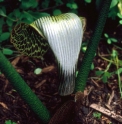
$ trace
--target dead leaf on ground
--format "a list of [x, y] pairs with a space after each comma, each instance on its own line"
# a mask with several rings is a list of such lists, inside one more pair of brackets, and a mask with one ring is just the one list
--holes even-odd
[[8, 109], [7, 105], [5, 103], [1, 102], [0, 103], [0, 104], [3, 108]]
[[45, 73], [52, 72], [57, 69], [56, 68], [56, 67], [52, 65], [47, 67], [46, 67], [42, 69], [42, 73]]
[[13, 66], [16, 66], [21, 58], [21, 56], [19, 56], [15, 58], [11, 63]]

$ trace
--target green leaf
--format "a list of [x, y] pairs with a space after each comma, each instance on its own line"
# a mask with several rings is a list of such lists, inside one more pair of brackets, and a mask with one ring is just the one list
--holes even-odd
[[0, 35], [2, 32], [2, 28], [5, 22], [4, 21], [4, 17], [1, 17], [0, 20]]
[[118, 4], [119, 0], [112, 0], [110, 7], [111, 8], [112, 8], [117, 5], [117, 2]]
[[111, 38], [109, 39], [113, 42], [117, 42], [117, 39], [113, 38]]
[[102, 81], [105, 83], [106, 83], [108, 79], [111, 75], [111, 73], [107, 72], [105, 72], [102, 77]]
[[118, 12], [118, 8], [116, 6], [114, 7], [109, 10], [108, 17], [111, 17], [113, 20], [116, 19], [117, 14]]
[[16, 17], [20, 17], [21, 14], [20, 9], [15, 9], [13, 12], [14, 16]]
[[56, 6], [61, 5], [59, 4], [63, 4], [62, 0], [55, 0], [56, 4]]
[[28, 12], [27, 10], [28, 13], [37, 19], [41, 17], [50, 16], [50, 14], [49, 13], [41, 12], [34, 12], [29, 10]]
[[118, 52], [116, 50], [112, 50], [112, 52], [111, 56], [114, 57], [118, 56]]
[[119, 23], [122, 24], [122, 20], [120, 20]]
[[104, 33], [104, 35], [106, 38], [110, 38], [109, 37], [107, 33]]
[[31, 17], [30, 19], [28, 18], [29, 19], [24, 18], [20, 21], [28, 24], [30, 24], [34, 21], [33, 20]]
[[34, 70], [34, 74], [38, 75], [39, 74], [43, 71], [42, 70], [41, 68], [37, 68]]
[[91, 70], [95, 69], [94, 68], [94, 63], [92, 63], [91, 66]]
[[77, 9], [78, 7], [76, 3], [67, 3], [66, 6], [71, 9]]
[[6, 119], [5, 124], [15, 124], [17, 123], [10, 121], [12, 120], [7, 120]]
[[118, 68], [120, 69], [116, 70], [115, 74], [118, 74], [118, 71], [120, 75], [122, 72], [122, 68]]
[[119, 66], [122, 66], [122, 60], [118, 60], [119, 62]]
[[85, 0], [86, 3], [91, 3], [92, 0]]
[[122, 19], [122, 15], [119, 13], [117, 13], [117, 16], [121, 19]]
[[0, 15], [4, 17], [7, 17], [6, 12], [6, 11], [5, 7], [1, 6], [3, 7], [0, 7]]
[[10, 36], [10, 32], [5, 32], [1, 34], [0, 38], [2, 41], [7, 40]]
[[95, 71], [96, 76], [100, 76], [105, 72], [101, 70], [100, 70], [99, 71]]
[[110, 72], [106, 72], [104, 73], [106, 77], [110, 78], [111, 77], [111, 73]]
[[48, 8], [50, 0], [45, 0], [41, 3], [41, 7], [44, 8]]
[[[0, 36], [2, 33], [2, 28], [0, 28]], [[1, 40], [1, 39], [0, 38], [0, 40]]]
[[26, 0], [21, 0], [21, 3], [20, 8], [24, 9], [35, 8], [38, 6], [38, 2], [36, 0], [32, 0], [24, 1]]
[[12, 55], [13, 53], [13, 51], [12, 50], [7, 48], [3, 48], [2, 51], [4, 55]]
[[77, 9], [78, 7], [76, 3], [73, 3], [72, 5], [72, 9]]
[[71, 3], [67, 3], [66, 6], [71, 9], [72, 9], [72, 4]]
[[106, 78], [105, 74], [103, 74], [102, 79], [103, 83], [106, 83], [107, 81], [107, 76]]
[[5, 22], [4, 23], [4, 18], [2, 18], [4, 17], [0, 18], [0, 35], [2, 33], [3, 29], [4, 28], [2, 28]]
[[0, 19], [0, 27], [2, 27], [5, 22], [4, 21], [4, 17], [3, 17], [1, 18]]
[[33, 22], [34, 21], [34, 17], [27, 12], [25, 11], [23, 11], [20, 18], [21, 22], [24, 22], [29, 24]]
[[13, 12], [9, 14], [8, 14], [7, 18], [12, 21], [17, 21], [17, 17], [15, 16]]
[[62, 13], [60, 9], [56, 9], [53, 11], [53, 15], [58, 15]]
[[87, 49], [87, 46], [84, 46], [81, 48], [83, 53], [85, 53]]
[[107, 43], [110, 44], [111, 44], [111, 39], [107, 39]]
[[75, 75], [77, 78], [78, 72], [77, 70]]
[[10, 27], [8, 29], [10, 33], [12, 31], [12, 27]]
[[11, 27], [13, 25], [13, 21], [9, 19], [7, 19], [6, 22], [9, 27]]
[[100, 119], [101, 117], [101, 113], [97, 112], [93, 112], [93, 117]]

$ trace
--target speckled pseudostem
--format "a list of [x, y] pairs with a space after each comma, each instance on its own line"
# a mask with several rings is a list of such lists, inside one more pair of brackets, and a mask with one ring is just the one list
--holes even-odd
[[50, 117], [50, 115], [47, 109], [46, 108], [39, 99], [32, 91], [30, 88], [21, 77], [16, 71], [11, 64], [1, 52], [0, 50], [0, 69], [1, 71], [6, 77], [13, 86], [15, 89], [20, 95], [23, 99], [30, 107], [38, 116], [44, 123], [47, 123], [49, 121]]
[[83, 59], [82, 64], [79, 71], [78, 75], [76, 79], [75, 90], [75, 92], [80, 91], [84, 91], [86, 84], [89, 72], [90, 72], [90, 68], [94, 57], [96, 51], [98, 47], [99, 42], [101, 37], [104, 26], [107, 18], [110, 5], [110, 4], [112, 0], [104, 0], [102, 1], [103, 3], [101, 7], [101, 11], [100, 11], [96, 26], [95, 30], [91, 39], [89, 42], [86, 53], [85, 54]]

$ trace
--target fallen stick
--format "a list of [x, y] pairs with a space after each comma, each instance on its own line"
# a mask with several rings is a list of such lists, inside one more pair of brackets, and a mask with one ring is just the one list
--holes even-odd
[[90, 107], [108, 116], [120, 122], [122, 122], [122, 116], [118, 115], [114, 112], [107, 109], [96, 104], [91, 104]]

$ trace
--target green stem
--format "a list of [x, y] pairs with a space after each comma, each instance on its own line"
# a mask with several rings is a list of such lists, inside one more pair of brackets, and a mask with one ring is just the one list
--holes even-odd
[[99, 12], [99, 16], [98, 18], [95, 30], [91, 39], [88, 45], [88, 47], [84, 56], [81, 67], [80, 68], [78, 75], [76, 79], [76, 81], [75, 92], [80, 91], [84, 91], [86, 84], [89, 72], [90, 72], [90, 69], [94, 56], [98, 46], [102, 33], [107, 17], [111, 1], [112, 0], [103, 0], [103, 2], [100, 13]]
[[112, 61], [110, 61], [105, 70], [106, 73], [109, 69], [112, 63]]
[[117, 74], [118, 78], [119, 88], [121, 97], [122, 99], [122, 84], [120, 76], [120, 72], [118, 68], [117, 70]]
[[119, 63], [118, 56], [116, 56], [114, 60], [115, 60], [117, 71], [118, 81], [120, 94], [122, 99], [122, 84], [120, 76]]
[[39, 99], [32, 91], [30, 88], [21, 77], [16, 71], [11, 64], [7, 59], [2, 53], [0, 50], [0, 69], [1, 71], [6, 77], [13, 86], [15, 89], [20, 95], [23, 99], [30, 107], [38, 116], [44, 123], [48, 123], [49, 119], [50, 119], [50, 115], [47, 109], [46, 108]]

